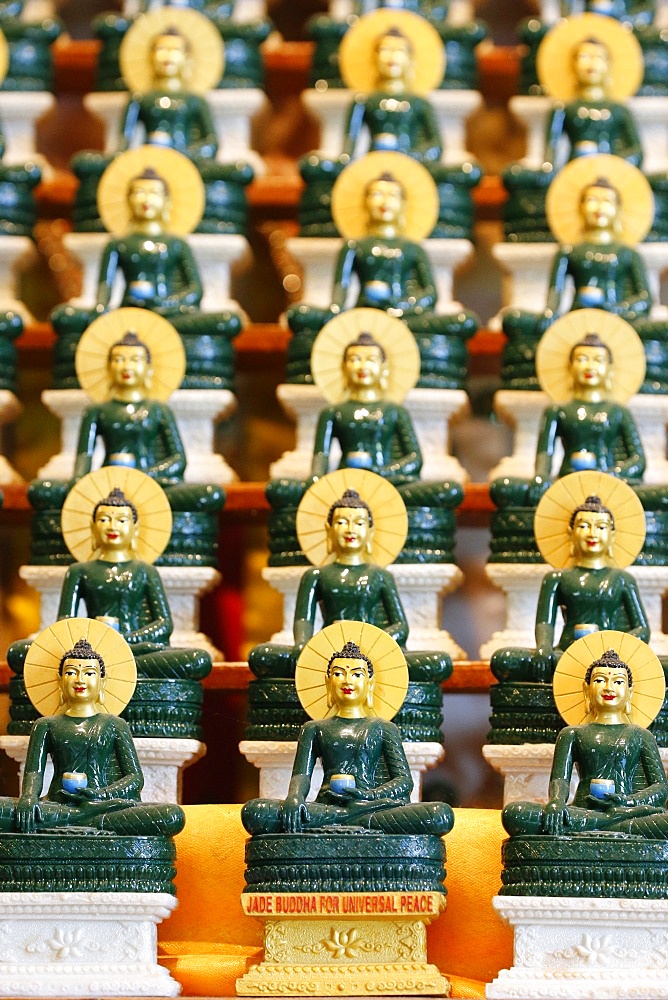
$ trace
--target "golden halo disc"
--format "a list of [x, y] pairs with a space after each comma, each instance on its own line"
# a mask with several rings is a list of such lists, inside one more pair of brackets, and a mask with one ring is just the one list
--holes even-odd
[[445, 72], [445, 46], [438, 33], [431, 23], [418, 14], [403, 10], [381, 8], [363, 16], [344, 34], [339, 50], [339, 65], [345, 86], [359, 93], [371, 93], [379, 89], [374, 57], [375, 49], [380, 38], [392, 28], [396, 28], [409, 39], [413, 52], [412, 78], [410, 84], [410, 92], [422, 96], [439, 87]]
[[606, 178], [620, 194], [621, 203], [619, 215], [620, 225], [615, 238], [632, 248], [644, 240], [651, 226], [655, 214], [654, 197], [649, 183], [640, 170], [619, 157], [608, 154], [599, 154], [572, 160], [561, 169], [548, 188], [546, 199], [546, 214], [550, 229], [559, 244], [578, 244], [584, 240], [584, 224], [580, 209], [583, 191], [600, 178]]
[[130, 92], [142, 94], [154, 89], [154, 80], [151, 62], [151, 49], [154, 39], [172, 26], [186, 39], [190, 51], [185, 66], [184, 90], [198, 94], [203, 94], [217, 86], [223, 74], [224, 66], [224, 47], [221, 35], [213, 23], [204, 15], [195, 10], [171, 7], [162, 7], [136, 18], [122, 41], [119, 52], [119, 59], [122, 76]]
[[420, 355], [415, 337], [404, 322], [387, 314], [382, 310], [370, 308], [357, 308], [341, 312], [324, 326], [314, 341], [311, 357], [311, 366], [314, 382], [329, 403], [338, 403], [347, 398], [347, 388], [342, 366], [344, 351], [363, 332], [369, 332], [385, 351], [389, 373], [388, 385], [383, 394], [384, 399], [401, 404], [410, 390], [415, 386], [420, 374]]
[[585, 13], [558, 21], [545, 36], [538, 48], [536, 60], [536, 68], [539, 81], [547, 93], [557, 100], [566, 102], [578, 99], [578, 87], [573, 62], [574, 51], [582, 42], [592, 39], [600, 41], [609, 54], [609, 69], [605, 100], [623, 102], [636, 93], [642, 82], [644, 63], [641, 46], [632, 32], [614, 18], [592, 13]]
[[114, 629], [105, 623], [94, 619], [74, 617], [62, 619], [39, 633], [32, 641], [25, 659], [24, 676], [26, 691], [35, 709], [43, 716], [64, 714], [65, 706], [60, 704], [59, 677], [58, 671], [60, 662], [64, 654], [73, 648], [78, 639], [85, 638], [104, 661], [106, 678], [104, 702], [98, 702], [96, 708], [100, 714], [119, 715], [129, 703], [136, 687], [137, 675], [134, 657], [127, 641]]
[[109, 350], [131, 330], [146, 344], [150, 352], [152, 376], [146, 397], [153, 400], [166, 401], [180, 385], [184, 377], [186, 363], [185, 352], [180, 335], [166, 319], [158, 314], [141, 308], [123, 307], [102, 315], [89, 326], [82, 336], [76, 349], [75, 366], [80, 385], [94, 402], [103, 402], [111, 397], [112, 383], [108, 368]]
[[10, 59], [9, 46], [5, 35], [0, 29], [0, 85], [3, 82], [7, 74], [9, 66], [9, 57]]
[[97, 204], [100, 217], [105, 227], [113, 236], [120, 237], [127, 235], [131, 230], [131, 215], [127, 197], [129, 183], [147, 168], [153, 168], [168, 184], [170, 195], [169, 215], [164, 225], [164, 232], [172, 235], [185, 236], [197, 227], [204, 211], [205, 203], [204, 185], [198, 169], [187, 157], [176, 150], [145, 145], [117, 155], [105, 170], [98, 185]]
[[645, 642], [630, 634], [614, 630], [603, 630], [586, 636], [573, 642], [559, 659], [553, 679], [553, 690], [557, 708], [567, 725], [580, 725], [593, 720], [585, 710], [583, 691], [584, 676], [589, 666], [609, 649], [614, 649], [622, 660], [630, 667], [633, 679], [630, 722], [646, 728], [653, 722], [662, 706], [665, 694], [665, 680], [663, 668], [657, 656]]
[[408, 688], [408, 670], [403, 652], [394, 639], [381, 629], [371, 624], [354, 621], [339, 621], [318, 631], [304, 648], [297, 662], [295, 672], [295, 685], [299, 699], [306, 713], [313, 719], [321, 719], [333, 716], [335, 711], [327, 706], [326, 675], [328, 662], [333, 653], [341, 650], [347, 641], [355, 642], [363, 653], [373, 662], [374, 672], [373, 709], [366, 709], [367, 715], [391, 720], [402, 707]]
[[374, 529], [371, 562], [384, 567], [393, 563], [403, 547], [408, 532], [408, 520], [405, 506], [400, 494], [394, 486], [380, 476], [367, 470], [353, 469], [341, 469], [330, 473], [317, 480], [304, 494], [297, 510], [296, 523], [297, 536], [302, 550], [310, 562], [315, 566], [334, 561], [334, 556], [328, 553], [325, 525], [330, 508], [349, 489], [354, 489], [369, 506], [372, 512]]
[[547, 328], [540, 341], [536, 353], [536, 370], [541, 388], [554, 402], [565, 402], [573, 398], [572, 379], [569, 370], [569, 356], [574, 346], [590, 333], [597, 333], [612, 353], [613, 361], [608, 398], [623, 405], [639, 391], [644, 379], [646, 365], [643, 344], [633, 327], [619, 316], [600, 309], [581, 309], [569, 313], [558, 319]]
[[642, 548], [645, 539], [646, 523], [642, 504], [631, 487], [622, 480], [603, 472], [588, 470], [569, 474], [559, 479], [546, 491], [537, 506], [534, 521], [534, 533], [539, 550], [545, 561], [556, 569], [562, 569], [571, 565], [569, 525], [573, 511], [584, 502], [588, 496], [596, 495], [613, 514], [615, 529], [613, 566], [625, 568], [634, 562]]
[[387, 172], [393, 175], [402, 186], [405, 193], [404, 225], [401, 235], [411, 240], [418, 242], [428, 237], [436, 225], [439, 209], [438, 191], [432, 177], [424, 166], [405, 154], [385, 151], [374, 151], [351, 163], [341, 172], [332, 189], [331, 203], [333, 219], [343, 239], [357, 239], [368, 235], [367, 213], [365, 206], [365, 194], [368, 184]]
[[94, 547], [91, 530], [93, 511], [97, 503], [108, 496], [113, 488], [120, 488], [137, 509], [139, 527], [135, 559], [152, 564], [162, 553], [170, 540], [172, 523], [172, 514], [166, 494], [160, 485], [144, 473], [136, 469], [118, 466], [106, 466], [88, 474], [72, 487], [63, 505], [61, 517], [61, 526], [64, 539], [69, 551], [77, 562], [89, 561], [99, 557], [99, 550]]

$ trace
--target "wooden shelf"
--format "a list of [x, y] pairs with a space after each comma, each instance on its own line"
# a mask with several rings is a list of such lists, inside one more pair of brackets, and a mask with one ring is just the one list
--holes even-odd
[[[455, 663], [452, 677], [442, 685], [446, 692], [485, 692], [495, 680], [489, 668], [489, 663], [482, 661], [461, 661]], [[253, 676], [246, 662], [219, 662], [214, 664], [211, 674], [202, 683], [206, 690], [226, 691], [232, 693], [241, 693], [246, 691]], [[0, 692], [7, 693], [12, 673], [5, 662], [0, 662]]]

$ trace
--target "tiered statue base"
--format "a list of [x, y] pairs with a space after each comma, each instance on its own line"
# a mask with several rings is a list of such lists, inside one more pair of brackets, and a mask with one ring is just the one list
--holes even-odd
[[[177, 996], [182, 988], [157, 961], [157, 924], [168, 917], [177, 904], [175, 897], [165, 892], [34, 891], [1, 892], [0, 897], [0, 922], [2, 942], [2, 976], [0, 980], [0, 997], [66, 997]], [[75, 847], [71, 839], [59, 838], [72, 854]], [[77, 851], [75, 861], [79, 867], [81, 859]]]
[[[248, 686], [248, 714], [245, 734], [248, 739], [254, 741], [292, 741], [297, 739], [301, 728], [308, 718], [299, 700], [293, 679], [269, 678], [254, 679]], [[394, 717], [393, 722], [399, 727], [403, 741], [441, 743], [443, 739], [441, 728], [443, 720], [442, 711], [443, 695], [440, 682], [432, 681], [409, 682], [407, 694], [401, 709]]]
[[[286, 799], [297, 745], [296, 740], [285, 741], [273, 740], [244, 740], [239, 745], [240, 752], [259, 769], [259, 797], [264, 798]], [[405, 742], [403, 745], [413, 781], [411, 800], [416, 802], [421, 800], [422, 777], [425, 771], [437, 764], [444, 757], [444, 749], [440, 742]], [[312, 801], [323, 780], [322, 766], [318, 760], [315, 766], [312, 778], [311, 792], [306, 801]], [[0, 737], [0, 748], [4, 745]]]
[[[15, 394], [7, 389], [0, 389], [0, 426], [13, 422], [21, 412], [22, 408]], [[0, 486], [9, 484], [23, 482], [22, 478], [16, 471], [4, 455], [0, 454]]]
[[5, 91], [0, 96], [0, 118], [5, 144], [3, 159], [3, 165], [25, 164], [27, 160], [38, 164], [42, 171], [42, 179], [46, 180], [53, 176], [52, 169], [43, 155], [37, 153], [35, 144], [36, 122], [54, 107], [55, 101], [54, 95], [45, 91]]
[[449, 983], [426, 960], [426, 927], [444, 907], [445, 847], [439, 837], [371, 833], [351, 826], [346, 832], [326, 830], [310, 833], [253, 836], [246, 844], [246, 888], [241, 898], [244, 911], [265, 923], [265, 954], [263, 962], [236, 984], [238, 994], [387, 995], [419, 993], [449, 995]]
[[[183, 771], [206, 754], [206, 746], [200, 741], [193, 739], [169, 738], [140, 738], [133, 739], [144, 777], [142, 796], [146, 802], [157, 803], [180, 803], [182, 799], [182, 779]], [[0, 748], [19, 765], [19, 781], [22, 782], [29, 738], [27, 735], [1, 735], [0, 740]], [[48, 788], [54, 771], [50, 759], [45, 770], [44, 788]]]
[[646, 1000], [665, 1000], [668, 996], [668, 955], [663, 944], [668, 933], [668, 903], [664, 899], [550, 898], [515, 896], [496, 896], [493, 901], [495, 909], [514, 929], [514, 963], [511, 969], [502, 971], [486, 989], [488, 1000], [590, 1000], [625, 1000], [630, 997]]
[[445, 902], [440, 893], [369, 893], [359, 892], [330, 894], [314, 893], [255, 893], [242, 896], [243, 911], [261, 920], [265, 926], [265, 958], [236, 983], [238, 995], [385, 996], [408, 994], [450, 996], [450, 985], [435, 965], [427, 964], [425, 927], [435, 919]]
[[[27, 306], [18, 299], [20, 278], [23, 271], [36, 262], [37, 252], [33, 240], [27, 235], [0, 235], [0, 311], [15, 311], [25, 323], [30, 323], [35, 321]], [[0, 198], [3, 192], [0, 186]]]
[[[468, 474], [457, 458], [449, 454], [450, 424], [468, 414], [468, 396], [464, 390], [448, 389], [412, 389], [403, 402], [410, 414], [423, 456], [421, 479], [425, 481], [453, 481], [463, 484], [468, 480]], [[285, 383], [277, 386], [277, 396], [286, 414], [296, 420], [296, 447], [270, 466], [270, 478], [306, 479], [310, 474], [318, 415], [327, 403], [316, 386]], [[336, 468], [339, 458], [332, 448], [332, 468]]]

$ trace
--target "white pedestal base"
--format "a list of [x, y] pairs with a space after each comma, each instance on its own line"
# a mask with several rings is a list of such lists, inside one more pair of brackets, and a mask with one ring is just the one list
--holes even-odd
[[[239, 160], [249, 161], [257, 173], [264, 173], [265, 167], [259, 154], [250, 149], [251, 119], [262, 107], [266, 100], [264, 91], [254, 88], [240, 88], [227, 90], [210, 90], [205, 95], [213, 119], [215, 132], [219, 142], [219, 147], [216, 160], [221, 163], [233, 163]], [[83, 103], [87, 110], [104, 123], [104, 152], [111, 155], [117, 151], [121, 137], [121, 124], [129, 99], [129, 92], [91, 92], [84, 96]], [[144, 128], [138, 128], [130, 148], [141, 146], [145, 140]]]
[[[221, 575], [212, 567], [158, 567], [173, 619], [174, 628], [171, 638], [171, 645], [178, 647], [192, 647], [204, 649], [209, 652], [214, 660], [223, 660], [224, 656], [203, 633], [197, 631], [199, 619], [199, 598], [218, 583]], [[67, 566], [27, 565], [20, 567], [19, 576], [40, 593], [40, 630], [57, 621], [61, 589]], [[85, 609], [80, 607], [80, 615], [85, 617]]]
[[37, 121], [56, 104], [54, 95], [47, 92], [7, 91], [0, 93], [0, 119], [6, 144], [3, 160], [4, 165], [18, 165], [30, 161], [37, 163], [42, 168], [44, 180], [52, 172], [44, 156], [36, 152], [35, 141], [35, 127]]
[[[302, 301], [325, 309], [331, 304], [333, 278], [337, 256], [343, 244], [341, 238], [293, 237], [287, 241], [287, 248], [303, 269], [302, 284]], [[427, 239], [422, 244], [429, 257], [433, 268], [437, 294], [437, 313], [442, 314], [460, 309], [461, 305], [452, 299], [453, 277], [454, 271], [469, 258], [473, 249], [471, 241], [463, 239]], [[354, 277], [355, 289], [349, 300], [352, 307], [357, 296], [357, 285]]]
[[[503, 805], [516, 801], [535, 801], [544, 804], [548, 801], [548, 787], [554, 751], [554, 744], [529, 744], [513, 745], [487, 744], [482, 747], [483, 757], [492, 768], [504, 777], [504, 790]], [[668, 748], [660, 748], [660, 753], [664, 768], [668, 772]], [[571, 780], [570, 799], [574, 796], [579, 779], [575, 771]]]
[[157, 962], [157, 924], [169, 917], [178, 902], [174, 896], [164, 893], [47, 892], [41, 893], [19, 893], [1, 892], [0, 897], [0, 940], [2, 944], [2, 976], [0, 980], [0, 997], [61, 997], [178, 996], [181, 987]]
[[[144, 777], [144, 784], [141, 794], [143, 801], [149, 803], [180, 803], [182, 798], [182, 771], [205, 755], [206, 747], [202, 742], [194, 739], [137, 737], [134, 741]], [[29, 736], [20, 736], [0, 735], [0, 748], [13, 760], [19, 764], [19, 781], [22, 786]], [[49, 757], [45, 772], [43, 792], [48, 789], [53, 775], [53, 767]]]
[[[188, 242], [196, 261], [204, 294], [201, 305], [202, 313], [229, 310], [239, 311], [239, 304], [229, 298], [231, 265], [247, 251], [248, 245], [245, 237], [239, 235], [195, 234], [188, 235]], [[96, 301], [101, 255], [110, 238], [108, 233], [67, 233], [64, 237], [64, 243], [68, 250], [77, 257], [82, 267], [82, 294], [69, 303], [80, 308], [92, 308]], [[120, 306], [124, 288], [120, 274], [115, 281], [109, 308]]]
[[[236, 410], [237, 399], [230, 390], [205, 390], [187, 389], [175, 391], [169, 399], [169, 405], [175, 417], [186, 451], [187, 463], [184, 477], [186, 482], [223, 484], [236, 480], [237, 476], [221, 454], [213, 452], [215, 424]], [[73, 472], [82, 414], [91, 401], [83, 390], [44, 390], [41, 398], [46, 407], [61, 420], [61, 451], [38, 470], [37, 477], [44, 479], [69, 479]], [[104, 458], [101, 443], [94, 454], [93, 467], [98, 469]]]
[[[504, 591], [507, 597], [506, 624], [504, 629], [495, 632], [491, 638], [480, 647], [481, 659], [490, 659], [495, 650], [505, 647], [535, 648], [535, 621], [540, 585], [549, 568], [546, 564], [525, 564], [487, 563], [485, 569], [487, 577], [495, 586]], [[656, 655], [668, 655], [668, 635], [662, 631], [662, 598], [668, 589], [668, 567], [631, 566], [630, 571], [635, 577], [651, 630], [651, 646]]]
[[[244, 740], [239, 745], [239, 749], [249, 762], [255, 765], [259, 770], [259, 797], [286, 799], [297, 745], [297, 741], [252, 741]], [[403, 744], [414, 784], [410, 801], [421, 802], [422, 775], [428, 769], [436, 765], [444, 756], [444, 750], [441, 744], [433, 742], [407, 742]], [[315, 767], [307, 801], [314, 801], [323, 780], [323, 773], [321, 764], [318, 760]]]
[[[22, 411], [22, 407], [14, 393], [8, 390], [0, 390], [0, 427], [6, 424], [12, 423], [19, 415]], [[0, 486], [15, 483], [19, 483], [24, 482], [22, 478], [14, 469], [4, 455], [0, 454]]]
[[499, 975], [485, 990], [488, 1000], [536, 1000], [623, 1000], [630, 997], [652, 1000], [668, 997], [668, 953], [664, 947], [668, 929], [668, 901], [661, 900], [515, 896], [495, 896], [492, 904], [504, 921], [514, 929], [514, 964], [510, 970], [502, 970]]
[[[446, 630], [439, 628], [439, 597], [456, 589], [464, 578], [461, 570], [454, 564], [393, 564], [388, 568], [394, 576], [410, 628], [407, 646], [408, 650], [440, 650], [449, 653], [453, 660], [466, 658], [464, 652]], [[283, 596], [283, 630], [271, 636], [270, 641], [290, 645], [294, 642], [293, 627], [296, 596], [299, 583], [305, 571], [305, 567], [267, 567], [262, 572], [263, 578]], [[322, 628], [322, 622], [318, 611], [315, 625], [316, 631]]]
[[[455, 481], [463, 484], [468, 481], [468, 474], [456, 457], [448, 455], [450, 422], [459, 419], [468, 412], [468, 398], [464, 390], [412, 389], [403, 402], [411, 416], [423, 456], [421, 479], [425, 481]], [[277, 387], [277, 395], [286, 413], [296, 420], [296, 449], [288, 452], [270, 466], [270, 479], [287, 478], [304, 479], [310, 475], [317, 421], [320, 411], [327, 403], [316, 386], [282, 384]], [[337, 468], [340, 455], [338, 451], [332, 453], [331, 468]]]
[[[482, 99], [478, 90], [433, 90], [428, 94], [428, 99], [435, 113], [441, 138], [445, 147], [443, 160], [455, 164], [472, 156], [466, 149], [466, 120], [480, 106]], [[308, 110], [319, 122], [321, 133], [318, 153], [328, 158], [335, 159], [341, 154], [345, 133], [345, 123], [355, 95], [353, 90], [345, 89], [330, 89], [323, 91], [310, 88], [302, 91], [302, 99]], [[369, 145], [368, 138], [365, 134], [357, 144], [354, 153], [354, 159], [367, 153]]]
[[[490, 329], [500, 329], [504, 312], [511, 307], [538, 313], [543, 311], [546, 305], [551, 267], [558, 248], [555, 243], [515, 243], [499, 242], [492, 247], [492, 254], [499, 264], [503, 273], [502, 290], [503, 309], [489, 322]], [[642, 257], [647, 272], [648, 286], [654, 305], [650, 316], [655, 319], [665, 319], [667, 315], [666, 307], [660, 304], [661, 276], [668, 266], [668, 245], [664, 243], [640, 243], [637, 248]], [[569, 277], [567, 291], [561, 311], [567, 312], [572, 298], [572, 284]]]
[[[1, 235], [0, 240], [0, 311], [13, 311], [19, 314], [26, 324], [35, 322], [34, 318], [24, 303], [16, 297], [19, 273], [27, 268], [36, 258], [37, 251], [34, 244], [28, 236], [9, 236]], [[0, 92], [0, 108], [2, 93]]]
[[[512, 455], [503, 457], [489, 475], [490, 481], [500, 477], [532, 478], [535, 473], [535, 462], [539, 427], [543, 412], [551, 402], [544, 392], [513, 390], [499, 390], [494, 397], [494, 410], [514, 431]], [[666, 458], [666, 426], [668, 422], [668, 397], [663, 395], [637, 394], [629, 401], [628, 405], [636, 421], [645, 453], [647, 463], [643, 481], [645, 485], [668, 485], [668, 462]], [[554, 474], [558, 471], [563, 458], [563, 450], [559, 444], [552, 466]]]

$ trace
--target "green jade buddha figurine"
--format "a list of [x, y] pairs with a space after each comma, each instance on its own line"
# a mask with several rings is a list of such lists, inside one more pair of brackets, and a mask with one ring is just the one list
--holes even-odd
[[[120, 489], [115, 488], [94, 506], [91, 516], [91, 530], [96, 558], [70, 565], [63, 580], [58, 611], [58, 620], [80, 616], [83, 606], [88, 616], [112, 624], [129, 644], [135, 659], [139, 676], [137, 694], [140, 698], [132, 701], [126, 713], [136, 735], [198, 737], [202, 695], [200, 681], [211, 672], [211, 657], [204, 649], [174, 648], [169, 645], [173, 627], [172, 617], [160, 574], [154, 566], [137, 558], [135, 553], [140, 527], [137, 507]], [[7, 652], [7, 659], [11, 669], [19, 679], [23, 677], [25, 659], [31, 644], [27, 639], [12, 643]], [[156, 682], [160, 682], [174, 700], [171, 722], [162, 718], [156, 705], [151, 706], [151, 693]], [[184, 709], [184, 718], [176, 719], [180, 710]]]
[[[432, 268], [427, 254], [421, 245], [405, 238], [403, 217], [407, 195], [401, 183], [391, 173], [383, 173], [368, 184], [364, 193], [364, 207], [366, 214], [366, 235], [359, 239], [349, 239], [340, 250], [336, 266], [331, 307], [327, 309], [301, 304], [289, 308], [285, 316], [293, 336], [288, 346], [287, 359], [288, 382], [311, 382], [310, 357], [313, 340], [322, 326], [342, 310], [351, 306], [381, 309], [404, 320], [416, 338], [421, 356], [421, 373], [417, 386], [425, 388], [462, 388], [466, 379], [468, 364], [466, 342], [477, 329], [478, 321], [474, 314], [463, 310], [455, 314], [439, 315], [435, 314], [436, 290]], [[355, 281], [359, 281], [359, 290], [353, 303], [348, 300]]]
[[[150, 398], [151, 354], [149, 346], [129, 330], [109, 351], [108, 366], [111, 385], [110, 397], [105, 401], [91, 404], [83, 411], [72, 481], [34, 480], [29, 486], [29, 500], [37, 511], [60, 508], [72, 486], [91, 471], [96, 444], [101, 440], [104, 446], [103, 466], [122, 466], [136, 468], [150, 476], [163, 488], [176, 516], [172, 548], [178, 562], [179, 545], [191, 535], [189, 548], [199, 539], [202, 545], [215, 545], [215, 527], [205, 525], [203, 518], [215, 517], [225, 503], [225, 491], [216, 484], [185, 483], [183, 479], [186, 466], [185, 450], [172, 411], [166, 403]], [[197, 533], [193, 531], [199, 516], [202, 522]], [[182, 529], [186, 532], [182, 539], [176, 533]], [[200, 563], [204, 552], [199, 552]], [[181, 520], [187, 522], [179, 528]]]
[[121, 126], [122, 142], [119, 148], [126, 149], [132, 144], [139, 126], [143, 127], [146, 144], [173, 147], [196, 161], [214, 159], [219, 147], [212, 116], [205, 98], [188, 90], [184, 72], [190, 53], [188, 40], [176, 27], [170, 26], [153, 39], [150, 49], [153, 87], [145, 94], [134, 94], [128, 103]]
[[381, 344], [368, 332], [362, 332], [343, 351], [342, 367], [346, 389], [346, 399], [322, 409], [317, 422], [310, 479], [305, 481], [291, 480], [272, 480], [267, 487], [267, 496], [272, 504], [298, 503], [307, 487], [330, 471], [331, 448], [336, 441], [342, 450], [338, 468], [361, 468], [368, 469], [388, 480], [397, 488], [406, 506], [457, 505], [463, 496], [457, 484], [420, 482], [422, 455], [409, 412], [404, 406], [384, 398], [388, 375], [387, 356]]
[[[490, 665], [496, 680], [513, 684], [526, 681], [549, 684], [560, 656], [575, 640], [580, 627], [592, 630], [617, 629], [649, 642], [650, 630], [636, 582], [631, 573], [612, 565], [615, 539], [615, 523], [612, 511], [601, 503], [598, 496], [588, 496], [584, 503], [574, 509], [570, 518], [571, 566], [546, 573], [541, 586], [536, 614], [536, 650], [512, 648], [498, 650], [493, 654]], [[557, 641], [556, 633], [559, 611], [563, 619], [563, 629]]]
[[[543, 413], [538, 434], [534, 481], [507, 477], [493, 481], [490, 492], [498, 506], [533, 507], [554, 479], [587, 468], [608, 472], [632, 484], [640, 484], [645, 468], [645, 457], [637, 426], [629, 408], [609, 398], [613, 361], [611, 349], [596, 333], [588, 333], [571, 349], [567, 365], [572, 379], [572, 397], [565, 403], [551, 403]], [[642, 497], [650, 506], [662, 507], [661, 487], [641, 489]], [[558, 443], [563, 445], [564, 456], [556, 474], [553, 465]]]
[[165, 232], [170, 206], [170, 189], [164, 177], [150, 167], [129, 181], [126, 194], [130, 215], [130, 226], [128, 234], [109, 240], [103, 252], [100, 268], [96, 306], [91, 311], [66, 305], [58, 306], [50, 316], [58, 337], [54, 359], [54, 380], [57, 388], [76, 388], [78, 383], [74, 370], [74, 355], [81, 332], [101, 313], [108, 311], [115, 279], [121, 277], [125, 285], [120, 305], [149, 309], [167, 318], [181, 335], [186, 352], [186, 372], [182, 388], [232, 388], [234, 374], [234, 353], [231, 341], [241, 330], [242, 318], [234, 312], [202, 313], [200, 307], [203, 291], [196, 262], [186, 239]]
[[[502, 820], [510, 836], [539, 835], [560, 836], [592, 831], [624, 833], [638, 838], [668, 840], [668, 782], [655, 739], [645, 728], [629, 721], [633, 691], [633, 677], [629, 667], [611, 648], [590, 665], [585, 674], [583, 688], [589, 721], [562, 729], [557, 738], [549, 785], [549, 799], [545, 806], [529, 802], [512, 802], [503, 809]], [[571, 777], [575, 766], [579, 779], [573, 802], [568, 802]], [[594, 790], [591, 783], [608, 782], [610, 790]]]
[[[624, 318], [636, 329], [645, 346], [647, 369], [642, 391], [662, 393], [668, 390], [668, 375], [665, 358], [668, 324], [664, 321], [648, 319], [652, 304], [645, 267], [638, 250], [619, 241], [616, 231], [623, 208], [623, 195], [603, 176], [581, 190], [580, 213], [583, 224], [583, 239], [577, 244], [565, 244], [559, 247], [552, 265], [546, 307], [542, 314], [513, 308], [504, 314], [502, 324], [509, 341], [504, 349], [502, 377], [505, 388], [530, 389], [538, 388], [535, 372], [535, 348], [546, 328], [560, 315], [567, 311], [583, 308], [602, 309]], [[570, 303], [566, 293], [569, 280], [575, 289]]]
[[[62, 713], [38, 719], [31, 732], [21, 793], [18, 799], [0, 798], [0, 832], [32, 834], [64, 827], [86, 828], [126, 836], [175, 836], [183, 827], [186, 818], [178, 805], [142, 803], [140, 799], [143, 777], [129, 727], [122, 719], [99, 710], [104, 698], [106, 675], [104, 660], [86, 639], [81, 639], [62, 656], [58, 672]], [[54, 775], [46, 795], [40, 798], [48, 756], [53, 761]], [[84, 786], [70, 792], [64, 785], [72, 774], [85, 777]]]
[[[287, 646], [271, 643], [256, 646], [249, 652], [249, 665], [256, 678], [293, 678], [297, 660], [304, 647], [314, 634], [317, 608], [322, 612], [323, 627], [342, 620], [357, 620], [377, 625], [390, 635], [403, 649], [407, 640], [409, 631], [404, 609], [391, 572], [369, 561], [374, 529], [374, 519], [371, 507], [352, 488], [333, 503], [328, 513], [325, 528], [329, 550], [334, 558], [332, 562], [307, 569], [300, 582], [297, 594], [294, 621], [294, 646]], [[411, 681], [442, 682], [452, 673], [452, 662], [447, 653], [434, 651], [404, 651]]]
[[[308, 722], [301, 728], [288, 794], [285, 800], [259, 799], [247, 801], [242, 810], [242, 822], [250, 834], [311, 832], [328, 827], [353, 826], [386, 833], [443, 835], [452, 828], [454, 817], [450, 806], [443, 802], [409, 803], [412, 780], [397, 725], [378, 717], [370, 717], [367, 710], [373, 710], [374, 674], [373, 663], [354, 642], [347, 642], [342, 650], [334, 652], [328, 663], [326, 677], [328, 703], [335, 712], [326, 718]], [[324, 780], [314, 803], [305, 803], [317, 758], [322, 760]], [[342, 790], [335, 789], [334, 776], [351, 776]]]

